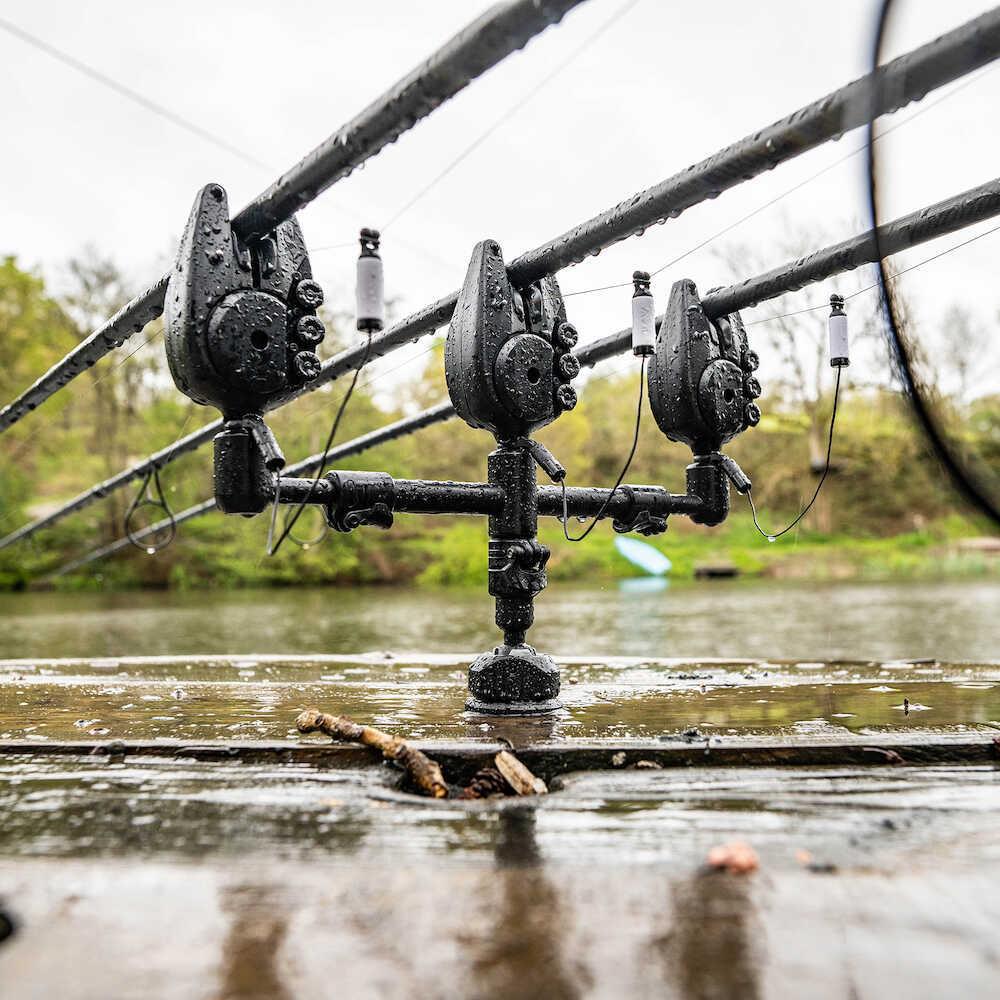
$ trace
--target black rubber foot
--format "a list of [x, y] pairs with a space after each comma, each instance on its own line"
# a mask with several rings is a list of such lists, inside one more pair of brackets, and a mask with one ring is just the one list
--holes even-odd
[[552, 658], [527, 645], [513, 646], [503, 645], [478, 657], [469, 668], [469, 686], [470, 696], [466, 706], [469, 711], [497, 714], [519, 715], [552, 712], [562, 707], [557, 698], [560, 687], [558, 668]]
[[484, 702], [470, 696], [467, 700], [465, 707], [466, 711], [479, 714], [517, 716], [545, 714], [555, 712], [563, 708], [562, 702], [558, 699], [551, 699], [540, 702], [516, 702], [508, 703]]

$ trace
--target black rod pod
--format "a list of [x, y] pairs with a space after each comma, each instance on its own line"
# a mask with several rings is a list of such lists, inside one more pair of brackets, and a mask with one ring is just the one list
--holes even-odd
[[[660, 486], [564, 487], [566, 471], [549, 451], [529, 436], [577, 403], [571, 383], [581, 368], [572, 350], [577, 340], [556, 281], [550, 277], [514, 288], [495, 241], [477, 244], [452, 320], [445, 353], [446, 382], [456, 411], [470, 426], [489, 430], [498, 444], [487, 460], [487, 483], [398, 480], [383, 472], [333, 471], [317, 481], [280, 475], [285, 459], [262, 417], [275, 397], [303, 376], [303, 357], [323, 335], [315, 312], [323, 294], [312, 278], [301, 234], [293, 220], [247, 246], [233, 238], [223, 188], [212, 184], [200, 193], [184, 236], [168, 295], [168, 357], [175, 382], [192, 400], [222, 409], [225, 424], [215, 439], [215, 495], [221, 511], [252, 516], [271, 503], [313, 503], [325, 507], [328, 525], [341, 533], [368, 526], [390, 529], [396, 513], [460, 513], [488, 515], [488, 580], [503, 641], [470, 664], [467, 710], [515, 716], [559, 709], [560, 676], [554, 660], [527, 644], [527, 634], [534, 621], [534, 598], [546, 588], [549, 551], [537, 538], [538, 515], [610, 517], [616, 532], [662, 533], [670, 514], [683, 514], [702, 524], [719, 524], [729, 512], [729, 482], [745, 492], [750, 482], [718, 447], [759, 418], [751, 401], [761, 390], [749, 373], [757, 365], [738, 314], [708, 322], [691, 281], [674, 286], [670, 312], [656, 340], [654, 358], [659, 366], [654, 411], [662, 431], [696, 449], [684, 495], [673, 495]], [[366, 233], [364, 259], [376, 259], [376, 234]], [[560, 486], [538, 488], [538, 467]], [[644, 276], [636, 278], [640, 299], [649, 296]]]
[[199, 192], [183, 235], [168, 286], [165, 304], [165, 345], [170, 372], [178, 388], [198, 404], [217, 407], [226, 421], [215, 441], [216, 494], [223, 511], [256, 514], [268, 503], [268, 489], [261, 495], [260, 482], [270, 483], [285, 460], [261, 416], [283, 392], [305, 385], [319, 374], [320, 364], [315, 349], [324, 338], [325, 328], [315, 312], [324, 299], [321, 287], [314, 281], [302, 233], [294, 217], [261, 237], [244, 243], [233, 233], [225, 190], [218, 184], [209, 184]]
[[488, 518], [488, 590], [495, 600], [495, 622], [503, 633], [503, 643], [476, 658], [469, 669], [467, 710], [491, 714], [533, 714], [549, 712], [562, 707], [557, 697], [560, 689], [559, 671], [553, 660], [526, 643], [526, 635], [534, 620], [533, 600], [547, 585], [546, 565], [551, 551], [537, 540], [538, 500], [536, 461], [524, 438], [502, 444], [487, 457], [488, 483], [500, 490], [503, 499], [499, 510]]

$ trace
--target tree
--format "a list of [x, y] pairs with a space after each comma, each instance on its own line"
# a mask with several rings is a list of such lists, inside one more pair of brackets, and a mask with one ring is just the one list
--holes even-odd
[[[107, 477], [122, 469], [130, 457], [128, 425], [150, 401], [146, 388], [148, 375], [156, 370], [158, 364], [155, 352], [143, 352], [142, 345], [156, 336], [156, 328], [138, 333], [123, 346], [124, 358], [113, 355], [87, 372], [92, 395], [87, 404], [76, 394], [83, 411], [78, 418], [87, 421], [91, 452], [100, 458], [100, 475]], [[62, 299], [65, 310], [74, 322], [77, 341], [82, 341], [126, 304], [130, 297], [126, 291], [124, 277], [116, 264], [92, 247], [67, 263], [72, 286]], [[112, 496], [105, 505], [104, 532], [108, 538], [117, 537], [121, 530], [126, 500], [120, 493]]]
[[[39, 276], [19, 267], [15, 258], [10, 256], [0, 261], [0, 395], [3, 404], [16, 397], [74, 344], [73, 324], [58, 304], [46, 294], [43, 281]], [[0, 437], [0, 535], [9, 530], [23, 517], [24, 507], [32, 494], [45, 458], [57, 444], [54, 438], [43, 433], [66, 407], [66, 398], [54, 401], [45, 419], [36, 414], [16, 424]]]
[[990, 351], [990, 337], [985, 327], [978, 324], [970, 310], [961, 304], [953, 303], [944, 314], [941, 327], [942, 351], [940, 355], [940, 364], [943, 374], [952, 374], [955, 378], [957, 402], [962, 403], [968, 402], [970, 391], [980, 380], [983, 371], [982, 362]]

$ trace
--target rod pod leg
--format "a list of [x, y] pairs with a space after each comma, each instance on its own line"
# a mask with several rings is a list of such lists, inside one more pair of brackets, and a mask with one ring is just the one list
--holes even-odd
[[549, 555], [548, 549], [537, 541], [537, 488], [534, 458], [521, 442], [501, 442], [488, 459], [488, 481], [502, 490], [505, 498], [502, 513], [489, 517], [489, 592], [496, 598], [496, 622], [504, 635], [504, 643], [476, 658], [469, 668], [469, 697], [466, 710], [489, 714], [518, 715], [551, 712], [562, 707], [557, 697], [560, 687], [558, 668], [552, 658], [538, 652], [524, 641], [533, 620], [533, 599], [547, 584], [545, 568]]

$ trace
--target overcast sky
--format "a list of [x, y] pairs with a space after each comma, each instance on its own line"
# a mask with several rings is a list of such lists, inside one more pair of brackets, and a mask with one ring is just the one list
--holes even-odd
[[[318, 277], [333, 300], [349, 303], [355, 250], [319, 248], [354, 240], [360, 224], [379, 227], [497, 118], [606, 24], [589, 47], [384, 233], [387, 286], [404, 314], [459, 286], [474, 242], [496, 237], [509, 259], [867, 71], [876, 4], [873, 0], [667, 3], [660, 0], [591, 0], [471, 86], [352, 176], [315, 200], [300, 216]], [[227, 187], [233, 207], [241, 206], [482, 10], [488, 3], [397, 0], [382, 2], [154, 2], [36, 0], [30, 5], [3, 4], [1, 16], [210, 130], [273, 168], [261, 170], [135, 105], [5, 32], [0, 32], [0, 119], [5, 143], [0, 161], [0, 248], [60, 287], [65, 260], [91, 244], [117, 258], [138, 291], [164, 272], [198, 188], [212, 179]], [[980, 79], [925, 112], [919, 104], [882, 121], [885, 127], [922, 113], [883, 141], [893, 216], [996, 177], [1000, 143], [995, 125], [1000, 73], [987, 70]], [[863, 145], [859, 131], [810, 153], [560, 274], [565, 293], [625, 280], [635, 268], [655, 268]], [[691, 277], [704, 289], [733, 279], [715, 251], [748, 243], [772, 266], [785, 258], [774, 243], [790, 225], [838, 240], [867, 227], [861, 156], [853, 156], [660, 276], [654, 289], [662, 309], [672, 280]], [[997, 324], [999, 232], [902, 279], [912, 310], [935, 317], [954, 299], [972, 305], [983, 323]], [[897, 52], [930, 39], [989, 7], [971, 0], [901, 0], [892, 48]], [[570, 315], [586, 341], [628, 325], [628, 290], [570, 298]], [[858, 285], [855, 275], [761, 307], [758, 314], [815, 302]], [[903, 267], [967, 238], [956, 234], [897, 258]]]

